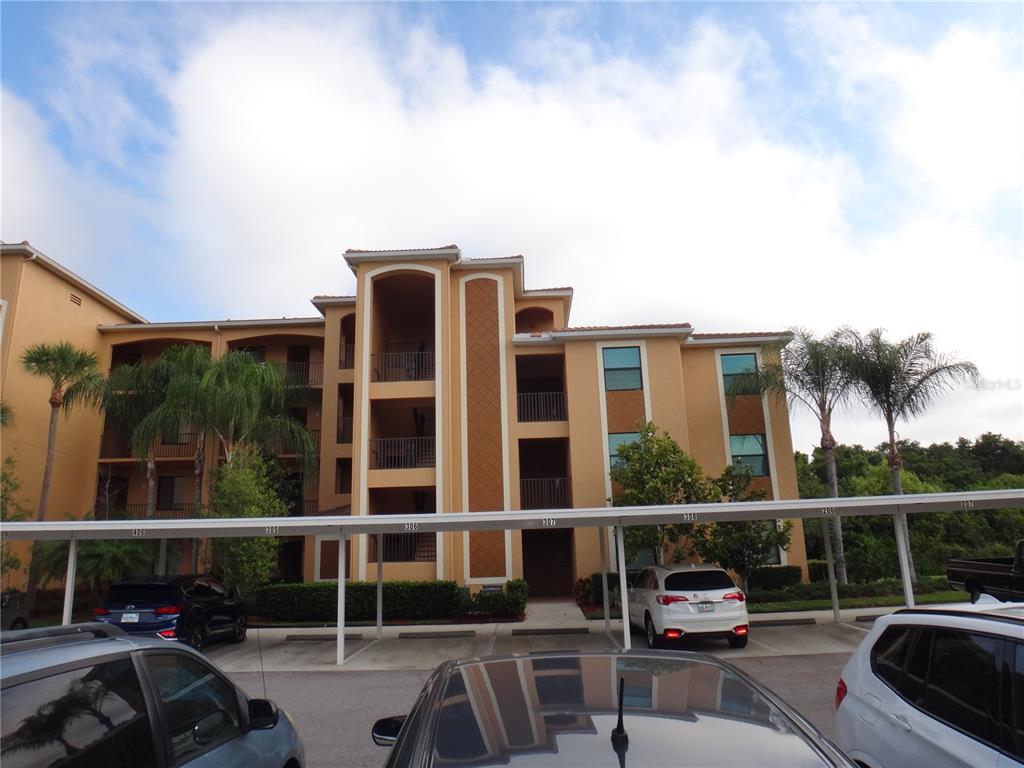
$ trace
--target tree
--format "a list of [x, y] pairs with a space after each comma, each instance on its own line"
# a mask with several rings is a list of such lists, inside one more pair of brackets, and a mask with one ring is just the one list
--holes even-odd
[[[836, 331], [820, 339], [808, 330], [797, 328], [791, 331], [792, 339], [778, 348], [762, 364], [760, 370], [730, 378], [730, 390], [726, 394], [731, 397], [758, 392], [785, 399], [790, 406], [801, 405], [814, 415], [819, 425], [821, 450], [825, 461], [827, 486], [832, 497], [840, 496], [835, 453], [836, 441], [832, 432], [832, 419], [836, 408], [846, 403], [855, 389], [850, 363], [850, 348], [843, 333]], [[847, 584], [847, 572], [841, 519], [835, 516], [831, 521], [836, 576], [840, 583]]]
[[[95, 594], [110, 584], [130, 577], [144, 575], [150, 572], [154, 556], [153, 541], [111, 540], [83, 540], [79, 542], [77, 551], [76, 582]], [[66, 576], [69, 547], [69, 542], [65, 540], [52, 540], [39, 543], [34, 557], [40, 577], [44, 581], [62, 579]]]
[[[98, 360], [94, 353], [74, 347], [69, 341], [53, 344], [35, 344], [26, 349], [21, 358], [21, 366], [30, 374], [48, 379], [50, 386], [49, 402], [51, 409], [48, 433], [47, 450], [36, 518], [40, 522], [45, 519], [56, 451], [58, 414], [62, 409], [67, 415], [76, 405], [97, 406], [102, 398], [103, 378], [98, 368]], [[34, 606], [38, 579], [30, 563], [25, 602], [25, 612], [30, 614]]]
[[97, 406], [102, 398], [103, 379], [98, 369], [98, 360], [94, 353], [74, 347], [71, 343], [66, 341], [56, 344], [35, 344], [26, 349], [21, 358], [22, 367], [30, 374], [49, 379], [50, 387], [49, 403], [51, 407], [46, 458], [37, 512], [37, 521], [43, 521], [45, 517], [56, 449], [58, 414], [62, 409], [68, 414], [76, 405]]
[[[614, 499], [614, 506], [644, 506], [704, 502], [717, 500], [718, 495], [714, 484], [705, 478], [697, 462], [682, 450], [676, 442], [665, 432], [660, 433], [651, 421], [638, 426], [640, 431], [636, 440], [619, 446], [616, 461], [610, 472], [611, 478], [621, 489]], [[669, 524], [656, 526], [630, 526], [625, 529], [624, 544], [628, 560], [632, 560], [641, 549], [652, 548], [660, 561], [663, 545], [666, 540], [677, 543], [691, 526]]]
[[[250, 517], [279, 517], [287, 515], [287, 505], [275, 492], [268, 463], [256, 447], [241, 445], [233, 453], [231, 463], [226, 463], [217, 469], [213, 487], [213, 509], [217, 517], [233, 518]], [[213, 540], [213, 561], [216, 569], [227, 584], [248, 592], [269, 580], [275, 568], [278, 545], [277, 539], [270, 537], [253, 538], [218, 538]]]
[[[978, 372], [974, 363], [954, 359], [937, 353], [934, 348], [931, 333], [919, 333], [894, 343], [885, 339], [881, 329], [873, 329], [863, 336], [851, 331], [845, 333], [852, 346], [851, 372], [865, 401], [881, 414], [886, 423], [888, 440], [888, 463], [893, 493], [903, 494], [901, 474], [902, 458], [898, 448], [896, 432], [897, 421], [922, 416], [938, 396], [957, 384], [978, 379]], [[912, 583], [916, 584], [916, 572], [910, 547], [909, 532], [905, 513], [899, 511], [893, 516], [897, 539], [902, 537], [905, 544]]]
[[[746, 592], [750, 574], [757, 568], [767, 564], [779, 549], [788, 549], [791, 536], [792, 521], [785, 521], [780, 524], [769, 520], [719, 522], [695, 525], [690, 534], [693, 550], [705, 561], [717, 562], [721, 567], [735, 571], [740, 578], [742, 587]], [[763, 491], [749, 491], [751, 475], [748, 467], [728, 466], [722, 476], [713, 481], [720, 494], [728, 501], [745, 501], [763, 498]]]
[[[24, 520], [28, 515], [28, 511], [25, 505], [14, 497], [21, 486], [15, 473], [16, 467], [16, 461], [13, 456], [6, 456], [0, 469], [0, 521], [9, 522]], [[15, 555], [9, 543], [5, 540], [0, 543], [0, 573], [7, 573], [17, 570], [21, 567], [20, 558]]]

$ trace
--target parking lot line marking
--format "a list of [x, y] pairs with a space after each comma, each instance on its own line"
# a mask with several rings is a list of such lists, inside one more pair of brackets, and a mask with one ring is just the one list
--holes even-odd
[[845, 622], [839, 622], [843, 625], [855, 629], [864, 633], [870, 632], [870, 630]]
[[486, 651], [486, 654], [489, 655], [493, 654], [497, 636], [498, 630], [498, 624], [495, 624], [493, 632], [491, 634]]
[[364, 646], [346, 657], [346, 662], [349, 662], [360, 654], [365, 651], [379, 642], [380, 638], [376, 638]]
[[772, 652], [776, 654], [782, 655], [782, 652], [768, 644], [758, 640], [756, 640], [748, 635], [748, 642], [757, 646], [759, 646]]

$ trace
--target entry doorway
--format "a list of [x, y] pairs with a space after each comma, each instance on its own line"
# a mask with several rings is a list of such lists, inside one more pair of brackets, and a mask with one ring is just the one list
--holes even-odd
[[529, 586], [530, 597], [560, 597], [572, 594], [573, 580], [573, 529], [569, 528], [556, 529], [526, 530], [522, 532], [524, 578]]

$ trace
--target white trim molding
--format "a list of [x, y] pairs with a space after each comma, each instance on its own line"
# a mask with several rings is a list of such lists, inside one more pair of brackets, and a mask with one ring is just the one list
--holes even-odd
[[[508, 375], [507, 364], [508, 346], [506, 336], [505, 309], [505, 281], [502, 275], [491, 272], [473, 272], [459, 278], [460, 380], [460, 403], [462, 512], [469, 512], [468, 434], [468, 365], [466, 343], [468, 331], [465, 294], [467, 282], [476, 279], [488, 279], [496, 282], [498, 321], [501, 419], [503, 490], [503, 509], [508, 510], [511, 506], [511, 479], [509, 445]], [[470, 578], [469, 531], [463, 532], [463, 580], [465, 584], [489, 585], [502, 584], [512, 578], [512, 530], [505, 530], [504, 543], [506, 572], [504, 577]]]

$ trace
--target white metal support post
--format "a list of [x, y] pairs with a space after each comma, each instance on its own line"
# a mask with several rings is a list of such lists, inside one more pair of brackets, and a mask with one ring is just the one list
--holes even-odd
[[77, 561], [77, 540], [73, 538], [69, 540], [69, 546], [64, 599], [63, 607], [62, 624], [67, 625], [71, 624], [76, 579]]
[[609, 635], [610, 631], [610, 603], [608, 591], [608, 571], [609, 567], [608, 554], [608, 542], [609, 528], [600, 528], [599, 530], [602, 579], [604, 628], [605, 635]]
[[337, 651], [336, 665], [344, 665], [345, 653], [345, 584], [347, 573], [346, 542], [347, 536], [342, 530], [339, 534], [338, 545], [338, 575], [337, 596], [338, 600], [337, 615], [337, 639], [336, 643]]
[[376, 540], [377, 558], [377, 571], [376, 575], [377, 583], [377, 593], [376, 591], [377, 607], [376, 620], [377, 622], [376, 635], [379, 640], [382, 636], [382, 612], [383, 564], [382, 554], [383, 546], [383, 534], [377, 534]]
[[630, 624], [628, 610], [626, 567], [623, 534], [625, 529], [621, 525], [616, 527], [616, 542], [619, 578], [621, 611], [623, 626], [623, 649], [627, 650], [631, 649]]
[[905, 599], [907, 607], [911, 608], [915, 607], [915, 601], [910, 573], [908, 551], [909, 543], [904, 536], [904, 529], [899, 525], [897, 517], [894, 517], [894, 521], [901, 575]]
[[831, 540], [831, 529], [830, 522], [827, 518], [823, 518], [822, 523], [823, 541], [826, 558], [827, 570], [834, 621], [838, 623], [840, 620], [840, 611], [836, 580], [832, 545]]

